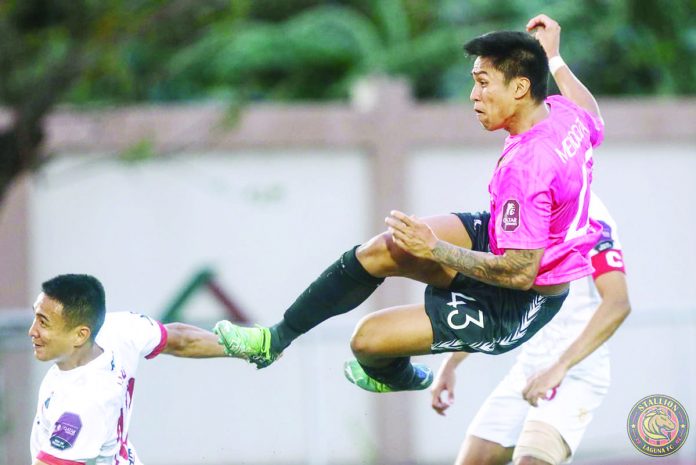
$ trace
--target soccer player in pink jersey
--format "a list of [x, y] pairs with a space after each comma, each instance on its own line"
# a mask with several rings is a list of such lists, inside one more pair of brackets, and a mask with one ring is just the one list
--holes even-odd
[[599, 227], [588, 215], [592, 169], [592, 149], [602, 141], [603, 126], [595, 98], [567, 68], [553, 74], [564, 96], [547, 97], [548, 71], [563, 65], [558, 54], [559, 33], [547, 28], [546, 16], [535, 23], [541, 30], [539, 40], [525, 32], [493, 32], [474, 39], [465, 45], [465, 50], [476, 58], [472, 70], [474, 85], [470, 95], [477, 118], [487, 131], [502, 129], [509, 133], [489, 186], [491, 212], [450, 214], [421, 219], [393, 210], [386, 220], [389, 230], [348, 251], [313, 282], [286, 311], [282, 321], [272, 327], [243, 328], [222, 320], [214, 327], [229, 355], [244, 358], [261, 367], [271, 364], [294, 339], [330, 317], [349, 311], [365, 301], [386, 277], [401, 276], [427, 283], [424, 302], [377, 311], [361, 320], [350, 343], [357, 360], [345, 364], [346, 378], [364, 389], [376, 392], [424, 389], [432, 383], [432, 373], [424, 366], [411, 364], [408, 356], [451, 351], [482, 352], [493, 354], [505, 353], [529, 339], [557, 313], [567, 294], [570, 281], [589, 275], [593, 270], [587, 255], [598, 239]]
[[[590, 254], [595, 270], [592, 275], [572, 282], [569, 295], [558, 314], [521, 348], [514, 365], [484, 402], [470, 424], [454, 465], [504, 465], [512, 461], [517, 465], [557, 465], [570, 461], [597, 409], [607, 394], [610, 383], [610, 368], [609, 351], [605, 343], [629, 314], [630, 308], [623, 255], [616, 224], [599, 197], [592, 195], [589, 214], [602, 224], [602, 235]], [[470, 355], [465, 352], [456, 352], [449, 355], [443, 362], [433, 383], [431, 405], [436, 412], [442, 415], [453, 405], [456, 380], [455, 368]]]
[[162, 353], [183, 357], [198, 358], [227, 356], [213, 333], [183, 323], [162, 324], [143, 315], [126, 312], [105, 312], [105, 292], [100, 282], [92, 276], [71, 274], [58, 276], [45, 282], [34, 306], [34, 320], [29, 331], [37, 360], [55, 362], [45, 376], [40, 387], [36, 414], [30, 440], [32, 465], [142, 465], [128, 436], [137, 369], [141, 360], [153, 358]]

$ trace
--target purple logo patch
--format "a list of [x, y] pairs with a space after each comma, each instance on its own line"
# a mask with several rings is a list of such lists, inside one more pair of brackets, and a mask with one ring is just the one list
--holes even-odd
[[73, 446], [80, 432], [82, 425], [79, 415], [75, 414], [76, 413], [65, 412], [56, 422], [50, 438], [50, 442], [53, 447], [62, 450], [68, 449]]
[[598, 222], [602, 225], [601, 241], [613, 241], [612, 233], [612, 229], [610, 225], [603, 221], [599, 220]]
[[601, 232], [601, 236], [595, 248], [599, 252], [612, 248], [614, 245], [612, 234], [612, 227], [602, 220], [597, 221], [601, 224], [602, 228]]
[[516, 230], [519, 226], [520, 222], [520, 218], [519, 203], [515, 200], [509, 200], [505, 202], [503, 209], [502, 227], [503, 231], [510, 232]]

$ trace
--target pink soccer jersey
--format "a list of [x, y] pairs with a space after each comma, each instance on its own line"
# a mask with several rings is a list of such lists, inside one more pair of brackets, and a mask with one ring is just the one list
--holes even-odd
[[491, 252], [500, 255], [507, 249], [545, 249], [535, 285], [550, 285], [568, 282], [591, 274], [593, 269], [588, 254], [598, 240], [601, 226], [589, 217], [590, 187], [592, 176], [592, 149], [601, 143], [603, 136], [603, 122], [562, 96], [552, 96], [545, 99], [550, 111], [549, 116], [524, 133], [509, 136], [489, 186], [491, 219], [489, 229]]

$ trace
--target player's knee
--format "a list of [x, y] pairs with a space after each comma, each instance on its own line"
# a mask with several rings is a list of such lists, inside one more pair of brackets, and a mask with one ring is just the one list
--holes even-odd
[[558, 465], [564, 462], [570, 455], [571, 451], [563, 438], [556, 428], [547, 423], [539, 421], [528, 421], [525, 424], [519, 438], [513, 454], [513, 460], [515, 465]]
[[417, 259], [404, 251], [394, 243], [391, 233], [384, 232], [358, 247], [356, 252], [356, 256], [361, 264], [371, 275], [379, 277], [398, 276], [405, 275], [409, 269], [417, 263]]
[[363, 360], [379, 355], [379, 339], [376, 335], [374, 318], [372, 318], [372, 315], [368, 315], [359, 322], [351, 338], [350, 344], [352, 352], [358, 359]]

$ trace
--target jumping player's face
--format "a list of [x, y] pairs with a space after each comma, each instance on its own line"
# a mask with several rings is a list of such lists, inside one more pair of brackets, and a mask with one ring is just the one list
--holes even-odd
[[67, 328], [63, 316], [63, 304], [41, 292], [34, 305], [34, 319], [28, 333], [32, 341], [35, 356], [39, 361], [63, 360], [70, 356], [75, 348], [75, 340], [76, 328]]
[[484, 57], [478, 57], [473, 64], [472, 75], [474, 83], [469, 99], [474, 103], [474, 110], [479, 121], [486, 130], [492, 131], [508, 127], [515, 114], [517, 100], [515, 96], [516, 83], [514, 78], [506, 84], [504, 74], [495, 68], [491, 60]]

